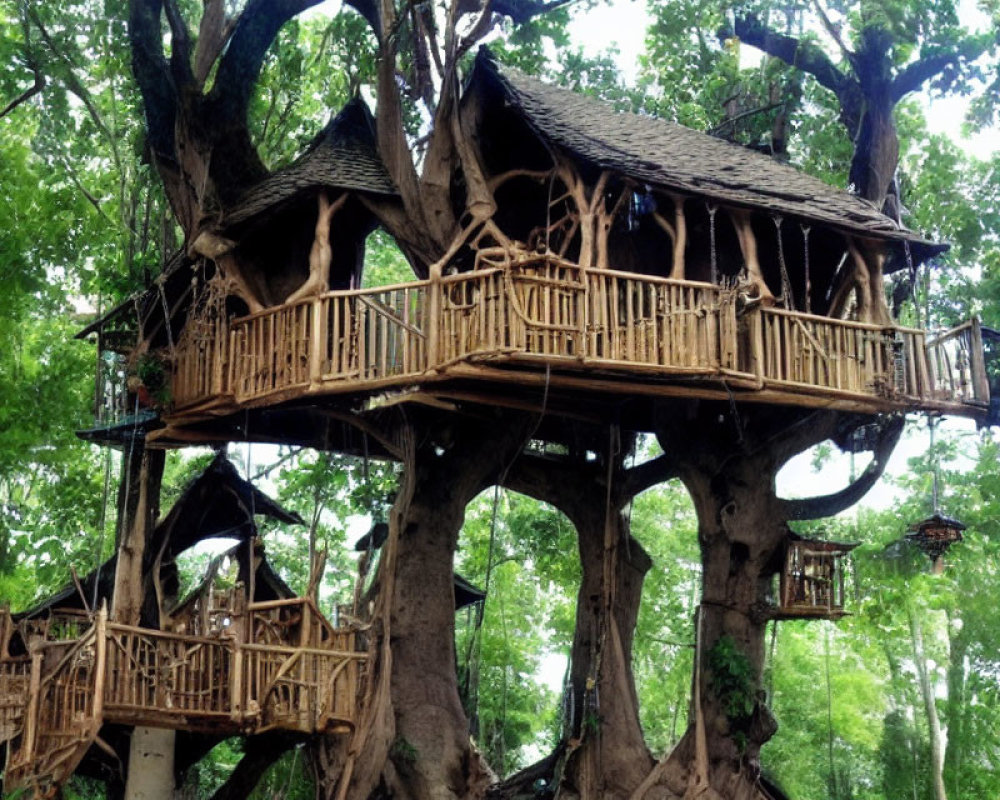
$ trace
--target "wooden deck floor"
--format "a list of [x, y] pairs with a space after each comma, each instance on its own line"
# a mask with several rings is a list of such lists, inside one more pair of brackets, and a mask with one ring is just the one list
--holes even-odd
[[187, 326], [200, 334], [183, 335], [173, 354], [172, 410], [164, 416], [175, 426], [210, 409], [223, 413], [301, 398], [402, 389], [456, 377], [530, 385], [540, 371], [577, 388], [606, 392], [727, 397], [734, 391], [739, 401], [781, 403], [869, 412], [922, 410], [982, 417], [990, 401], [979, 328], [975, 320], [935, 338], [920, 330], [879, 326], [760, 306], [742, 310], [735, 292], [713, 285], [581, 267], [550, 258], [534, 257], [504, 269], [487, 269], [377, 289], [332, 292], [229, 321]]

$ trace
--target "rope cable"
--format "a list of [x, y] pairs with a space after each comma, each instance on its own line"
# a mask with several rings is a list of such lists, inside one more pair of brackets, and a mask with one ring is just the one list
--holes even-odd
[[776, 227], [776, 235], [778, 247], [779, 266], [781, 275], [782, 293], [782, 304], [787, 310], [794, 310], [794, 297], [788, 272], [784, 252], [782, 230], [783, 216], [779, 214], [772, 216]]
[[706, 205], [709, 217], [710, 247], [710, 276], [712, 284], [718, 284], [716, 233], [716, 215], [719, 205], [708, 203]]
[[811, 229], [811, 225], [800, 225], [804, 241], [804, 283], [805, 311], [807, 314], [811, 313], [811, 285], [810, 262], [809, 237]]

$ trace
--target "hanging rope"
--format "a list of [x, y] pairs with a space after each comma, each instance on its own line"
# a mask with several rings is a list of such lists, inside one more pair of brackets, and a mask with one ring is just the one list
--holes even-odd
[[103, 561], [103, 555], [106, 532], [107, 510], [111, 479], [111, 447], [106, 447], [105, 456], [102, 503], [98, 521], [98, 545], [96, 555], [95, 576], [92, 594], [91, 609], [97, 609], [99, 588]]
[[773, 218], [776, 228], [776, 233], [782, 289], [781, 294], [782, 305], [788, 310], [794, 310], [794, 298], [785, 260], [783, 244], [782, 231], [783, 215], [775, 215]]
[[931, 460], [932, 472], [932, 513], [937, 514], [939, 511], [939, 465], [935, 445], [935, 438], [936, 418], [932, 415], [928, 413], [929, 443], [929, 452]]
[[915, 327], [919, 329], [922, 327], [921, 322], [921, 317], [918, 299], [917, 288], [917, 271], [913, 260], [909, 242], [905, 239], [903, 243], [910, 283], [910, 294], [914, 309], [915, 319]]
[[811, 226], [802, 224], [800, 227], [803, 235], [804, 245], [804, 284], [805, 312], [811, 314], [811, 285], [810, 262], [809, 237]]
[[712, 284], [718, 284], [716, 233], [716, 224], [715, 219], [718, 208], [716, 204], [706, 203], [707, 210], [709, 215], [710, 243], [710, 275]]
[[162, 281], [157, 281], [158, 285], [158, 291], [164, 315], [164, 326], [166, 333], [169, 350], [172, 358], [175, 354], [175, 350], [174, 339], [172, 331], [169, 307]]

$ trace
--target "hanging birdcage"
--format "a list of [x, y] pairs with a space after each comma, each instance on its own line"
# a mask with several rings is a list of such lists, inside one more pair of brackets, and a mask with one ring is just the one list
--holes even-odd
[[812, 618], [838, 619], [844, 615], [845, 581], [845, 556], [858, 545], [819, 540], [794, 538], [788, 541], [779, 589], [780, 595], [777, 619]]
[[905, 538], [918, 546], [936, 565], [952, 544], [963, 540], [963, 532], [967, 526], [955, 519], [943, 515], [939, 512], [935, 512], [931, 517], [911, 525]]

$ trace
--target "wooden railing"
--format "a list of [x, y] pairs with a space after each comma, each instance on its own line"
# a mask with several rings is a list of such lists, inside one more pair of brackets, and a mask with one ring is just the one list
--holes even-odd
[[976, 318], [927, 341], [926, 350], [929, 372], [929, 387], [935, 396], [945, 399], [988, 406], [990, 399], [990, 389], [986, 372], [983, 342], [979, 323]]
[[638, 366], [667, 368], [671, 371], [691, 370], [701, 372], [735, 368], [736, 349], [735, 344], [736, 318], [731, 296], [712, 284], [670, 280], [656, 277], [605, 270], [589, 270], [588, 278], [586, 330], [587, 356], [595, 361], [627, 367]]
[[108, 624], [108, 663], [104, 694], [105, 713], [108, 720], [128, 724], [163, 724], [171, 718], [184, 720], [194, 728], [211, 727], [212, 721], [229, 721], [232, 709], [230, 679], [232, 668], [234, 644], [231, 639], [195, 637], [116, 624]]
[[34, 797], [51, 797], [73, 771], [99, 731], [103, 702], [102, 683], [105, 674], [106, 660], [105, 616], [103, 612], [79, 639], [66, 641], [46, 641], [36, 638], [32, 643], [22, 731], [18, 739], [10, 743], [4, 779], [5, 793], [18, 788], [32, 790]]
[[896, 360], [893, 333], [877, 326], [828, 318], [771, 308], [762, 308], [746, 316], [745, 337], [740, 348], [740, 370], [759, 377], [769, 384], [793, 387], [805, 391], [817, 390], [869, 396], [889, 397], [894, 392]]
[[[295, 598], [248, 605], [247, 612], [216, 636], [195, 636], [107, 622], [103, 608], [87, 625], [80, 624], [78, 639], [62, 638], [81, 617], [74, 614], [54, 614], [52, 624], [33, 626], [28, 657], [0, 657], [0, 741], [9, 743], [4, 791], [28, 787], [35, 797], [47, 797], [75, 769], [103, 723], [146, 725], [224, 734], [259, 732], [275, 728], [306, 733], [348, 731], [354, 725], [367, 655], [358, 651], [357, 628], [333, 628], [309, 599]], [[295, 643], [280, 634], [280, 624], [293, 621]]]
[[275, 402], [311, 391], [371, 390], [405, 382], [468, 360], [527, 360], [567, 369], [594, 368], [657, 375], [700, 375], [743, 379], [743, 386], [769, 387], [782, 392], [942, 406], [985, 403], [988, 397], [978, 325], [973, 322], [926, 343], [921, 331], [854, 322], [759, 306], [738, 314], [735, 293], [713, 285], [610, 270], [587, 269], [552, 257], [528, 255], [510, 264], [379, 289], [333, 292], [270, 309], [233, 321], [214, 344], [179, 349], [174, 381], [175, 408], [180, 409], [225, 396], [238, 403]]
[[31, 658], [24, 656], [0, 661], [0, 743], [12, 740], [22, 732], [26, 708], [24, 700], [28, 695], [31, 666]]
[[[426, 335], [422, 328], [426, 304], [424, 296], [427, 283], [422, 282], [369, 291], [335, 292], [262, 311], [231, 323], [228, 350], [227, 389], [241, 402], [270, 396], [283, 391], [329, 381], [370, 382], [391, 378], [419, 374], [427, 369]], [[209, 398], [210, 393], [198, 393], [205, 380], [198, 380], [193, 394]], [[186, 398], [187, 388], [180, 395]]]

